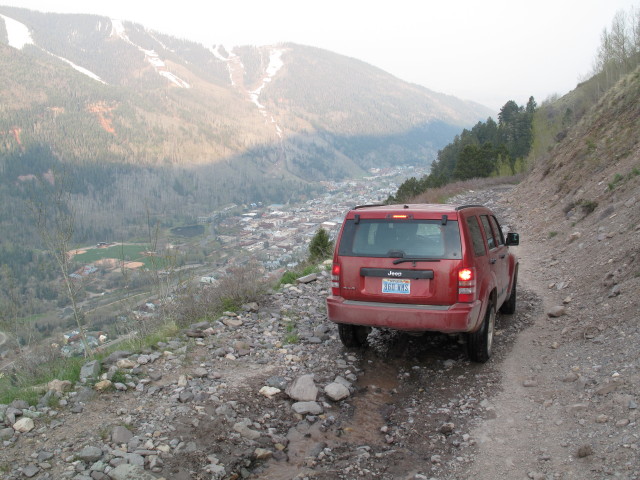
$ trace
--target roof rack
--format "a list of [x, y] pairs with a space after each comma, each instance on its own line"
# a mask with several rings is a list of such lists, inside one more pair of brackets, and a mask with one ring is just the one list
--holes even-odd
[[484, 205], [478, 204], [470, 204], [466, 205], [461, 205], [456, 207], [455, 210], [458, 211], [466, 208], [479, 207], [484, 207]]
[[355, 209], [353, 210], [358, 209], [370, 207], [377, 207], [386, 206], [386, 205], [382, 203], [378, 203], [376, 204], [368, 204], [358, 205], [352, 208]]

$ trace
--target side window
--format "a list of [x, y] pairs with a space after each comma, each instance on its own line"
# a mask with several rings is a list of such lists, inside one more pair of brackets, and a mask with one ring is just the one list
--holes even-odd
[[496, 235], [496, 239], [499, 246], [501, 246], [505, 244], [504, 236], [501, 228], [495, 216], [491, 216], [490, 219], [491, 224]]
[[472, 216], [466, 219], [473, 246], [475, 256], [481, 256], [485, 255], [485, 247], [483, 238], [477, 218], [478, 217]]
[[487, 243], [490, 250], [496, 248], [496, 244], [490, 224], [488, 216], [482, 214], [481, 219], [482, 223], [487, 240]]

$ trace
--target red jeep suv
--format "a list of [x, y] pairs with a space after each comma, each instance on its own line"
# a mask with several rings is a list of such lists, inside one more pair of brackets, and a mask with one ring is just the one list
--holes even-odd
[[490, 209], [479, 205], [447, 205], [412, 204], [408, 205], [376, 205], [355, 207], [347, 213], [336, 241], [332, 271], [332, 294], [327, 298], [328, 318], [337, 324], [341, 340], [346, 347], [362, 347], [372, 326], [412, 332], [434, 331], [465, 334], [469, 359], [485, 363], [491, 355], [496, 311], [509, 314], [515, 312], [518, 259], [507, 247], [519, 245], [519, 234], [509, 232], [505, 238], [497, 218]]

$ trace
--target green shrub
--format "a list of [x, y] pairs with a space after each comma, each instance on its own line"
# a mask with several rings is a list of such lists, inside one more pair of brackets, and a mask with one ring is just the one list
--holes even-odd
[[594, 211], [597, 207], [599, 202], [595, 201], [583, 200], [580, 204], [583, 211], [586, 215], [588, 215]]
[[127, 383], [126, 372], [121, 369], [117, 369], [114, 373], [111, 379], [112, 383]]
[[608, 186], [609, 190], [613, 190], [621, 183], [626, 179], [623, 175], [617, 173], [612, 180], [612, 182], [608, 183]]
[[282, 276], [279, 282], [279, 285], [292, 284], [294, 284], [296, 280], [300, 276], [298, 272], [292, 271], [287, 270]]

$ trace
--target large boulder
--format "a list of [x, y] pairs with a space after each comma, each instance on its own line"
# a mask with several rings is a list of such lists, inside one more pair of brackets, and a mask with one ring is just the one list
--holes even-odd
[[16, 421], [13, 425], [14, 430], [21, 433], [25, 433], [29, 432], [35, 428], [34, 422], [31, 418], [23, 417]]
[[80, 381], [83, 383], [87, 382], [88, 380], [97, 379], [100, 373], [101, 367], [100, 361], [94, 360], [83, 365], [80, 372]]
[[324, 391], [329, 398], [334, 401], [339, 401], [349, 397], [350, 393], [349, 389], [345, 385], [341, 383], [334, 382], [325, 386]]
[[294, 400], [299, 401], [315, 401], [318, 393], [318, 389], [315, 384], [313, 374], [308, 374], [297, 378], [286, 390], [285, 393]]

